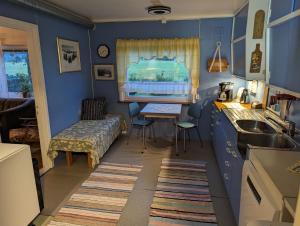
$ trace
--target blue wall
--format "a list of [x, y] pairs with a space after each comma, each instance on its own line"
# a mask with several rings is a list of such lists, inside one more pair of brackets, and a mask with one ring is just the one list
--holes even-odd
[[[38, 25], [39, 30], [45, 79], [51, 130], [52, 136], [79, 120], [81, 100], [92, 95], [91, 88], [90, 65], [90, 56], [88, 30], [81, 26], [34, 10], [9, 3], [6, 1], [0, 0], [0, 16], [8, 17], [36, 24]], [[57, 36], [69, 39], [80, 41], [81, 59], [82, 72], [65, 73], [61, 75], [59, 73], [59, 69], [57, 53], [56, 40]]]
[[[233, 78], [230, 71], [223, 73], [207, 73], [207, 61], [214, 53], [217, 41], [222, 41], [222, 54], [230, 63], [230, 44], [231, 36], [232, 18], [222, 18], [220, 19], [205, 19], [197, 20], [175, 21], [171, 21], [164, 24], [158, 21], [153, 22], [129, 22], [107, 23], [98, 23], [95, 30], [91, 33], [92, 53], [92, 58], [93, 64], [112, 64], [116, 65], [115, 50], [115, 43], [118, 38], [128, 39], [131, 38], [135, 39], [158, 38], [174, 38], [195, 37], [199, 37], [201, 42], [201, 47], [200, 51], [201, 57], [201, 61], [200, 88], [199, 92], [202, 97], [215, 97], [218, 90], [218, 83], [224, 81], [232, 81], [236, 83], [238, 87], [246, 84], [242, 80]], [[117, 81], [95, 81], [94, 87], [95, 91], [95, 96], [106, 96], [109, 104], [109, 111], [127, 113], [127, 104], [118, 103]], [[97, 46], [101, 43], [106, 43], [110, 48], [111, 54], [108, 58], [104, 59], [99, 58], [97, 54]], [[202, 127], [203, 131], [209, 131], [209, 110], [208, 108], [206, 114], [204, 115]], [[209, 137], [208, 132], [204, 134], [205, 138]]]

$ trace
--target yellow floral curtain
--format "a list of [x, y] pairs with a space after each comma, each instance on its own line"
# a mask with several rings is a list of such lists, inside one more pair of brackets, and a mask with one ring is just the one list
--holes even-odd
[[117, 68], [118, 76], [118, 83], [120, 98], [123, 102], [125, 93], [124, 87], [124, 83], [126, 79], [127, 70], [130, 64], [134, 63], [138, 63], [139, 59], [143, 57], [143, 58], [148, 59], [155, 57], [161, 58], [166, 56], [169, 58], [176, 58], [177, 62], [184, 63], [187, 69], [189, 70], [191, 79], [192, 87], [191, 93], [194, 98], [196, 94], [199, 86], [200, 70], [200, 42], [199, 38], [176, 38], [174, 39], [156, 39], [136, 40], [132, 39], [128, 40], [122, 39], [118, 39], [116, 45]]

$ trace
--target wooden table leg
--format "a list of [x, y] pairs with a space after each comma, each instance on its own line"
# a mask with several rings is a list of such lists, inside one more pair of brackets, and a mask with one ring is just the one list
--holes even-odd
[[69, 168], [72, 164], [73, 160], [72, 156], [72, 152], [66, 151], [66, 157], [67, 165]]
[[87, 157], [88, 163], [88, 167], [91, 169], [93, 169], [92, 162], [91, 154], [92, 153], [88, 152]]

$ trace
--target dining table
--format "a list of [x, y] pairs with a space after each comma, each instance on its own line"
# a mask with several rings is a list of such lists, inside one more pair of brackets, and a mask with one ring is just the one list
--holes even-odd
[[[150, 119], [169, 119], [174, 120], [175, 128], [175, 137], [177, 134], [176, 125], [179, 118], [181, 114], [182, 108], [182, 104], [159, 103], [149, 103], [141, 110], [140, 114], [145, 118]], [[178, 154], [177, 144], [176, 145], [176, 154]], [[177, 142], [177, 138], [176, 141]]]

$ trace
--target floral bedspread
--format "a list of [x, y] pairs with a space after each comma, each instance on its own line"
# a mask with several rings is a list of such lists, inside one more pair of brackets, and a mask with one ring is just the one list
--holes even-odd
[[48, 156], [53, 160], [57, 157], [59, 151], [84, 152], [88, 153], [89, 152], [91, 153], [92, 163], [93, 168], [97, 163], [98, 165], [100, 159], [108, 149], [120, 132], [123, 121], [121, 116], [111, 115], [102, 120], [81, 120], [52, 138], [50, 143], [48, 152]]

